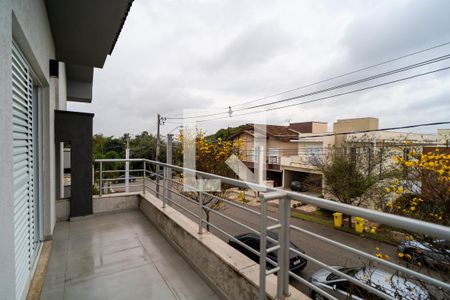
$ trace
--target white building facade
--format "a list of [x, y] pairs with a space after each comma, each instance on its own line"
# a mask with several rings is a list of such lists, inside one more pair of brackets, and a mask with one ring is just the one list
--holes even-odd
[[0, 299], [22, 299], [26, 298], [36, 262], [39, 257], [42, 241], [51, 239], [56, 220], [55, 214], [56, 188], [58, 183], [56, 163], [62, 147], [54, 141], [55, 128], [54, 123], [55, 110], [66, 110], [66, 101], [77, 101], [90, 102], [92, 98], [93, 67], [102, 68], [107, 55], [113, 48], [131, 4], [131, 0], [121, 0], [111, 4], [107, 1], [0, 0], [0, 168], [2, 172], [0, 179], [0, 236], [2, 243], [0, 250]]

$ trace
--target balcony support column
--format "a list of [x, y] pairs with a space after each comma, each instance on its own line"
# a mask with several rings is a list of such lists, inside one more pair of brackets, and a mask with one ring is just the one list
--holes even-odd
[[92, 127], [94, 114], [55, 110], [55, 143], [65, 142], [70, 144], [71, 148], [71, 154], [70, 158], [71, 164], [71, 186], [70, 209], [70, 217], [77, 217], [89, 215], [93, 214], [92, 195], [92, 171], [91, 167], [92, 161]]

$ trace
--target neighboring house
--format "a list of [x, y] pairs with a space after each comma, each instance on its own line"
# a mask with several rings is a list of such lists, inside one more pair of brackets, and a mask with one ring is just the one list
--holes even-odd
[[[266, 141], [266, 148], [264, 151], [265, 160], [267, 169], [266, 178], [269, 181], [273, 181], [274, 186], [281, 186], [282, 182], [282, 172], [280, 168], [281, 156], [297, 153], [297, 144], [289, 142], [298, 138], [298, 132], [292, 129], [288, 126], [272, 125], [265, 125]], [[235, 134], [228, 138], [232, 140], [241, 140], [241, 146], [240, 151], [243, 155], [243, 161], [253, 172], [256, 155], [257, 157], [257, 150], [255, 146], [255, 126], [252, 124], [246, 124], [248, 125]]]
[[439, 143], [448, 147], [450, 146], [450, 129], [438, 129], [437, 132], [438, 137], [438, 141]]
[[[320, 127], [311, 126], [308, 128], [317, 128], [315, 132], [300, 132], [298, 140], [292, 142], [298, 144], [298, 154], [281, 157], [281, 169], [283, 173], [283, 187], [288, 189], [291, 182], [295, 180], [299, 181], [303, 181], [307, 180], [312, 192], [323, 193], [324, 181], [320, 171], [311, 164], [311, 157], [318, 156], [326, 157], [326, 154], [334, 148], [341, 148], [348, 142], [353, 142], [354, 144], [363, 143], [365, 147], [371, 147], [378, 150], [385, 146], [392, 146], [396, 144], [403, 144], [406, 142], [411, 146], [416, 145], [420, 148], [429, 145], [435, 145], [437, 136], [428, 134], [408, 133], [388, 131], [380, 131], [364, 133], [344, 134], [349, 132], [379, 129], [379, 122], [377, 118], [368, 117], [368, 118], [345, 119], [337, 120], [333, 125], [333, 132], [326, 132], [326, 126]], [[383, 167], [389, 167], [393, 162], [391, 159], [383, 163]], [[404, 155], [400, 151], [397, 155]]]
[[91, 102], [94, 68], [102, 68], [108, 55], [112, 53], [133, 0], [106, 1], [102, 0], [81, 1], [77, 0], [1, 0], [0, 9], [0, 167], [2, 174], [0, 181], [0, 238], [2, 245], [0, 249], [0, 299], [25, 299], [43, 241], [52, 239], [56, 219], [57, 191], [61, 189], [60, 170], [63, 142], [70, 142], [72, 147], [71, 163], [72, 181], [72, 194], [70, 202], [71, 217], [92, 214], [92, 114], [66, 111], [66, 101]]
[[315, 167], [311, 165], [310, 160], [313, 156], [323, 155], [330, 147], [334, 146], [334, 137], [326, 136], [319, 136], [322, 134], [327, 134], [327, 122], [320, 122], [312, 121], [310, 122], [297, 123], [291, 124], [291, 127], [299, 131], [299, 138], [292, 144], [297, 144], [297, 154], [283, 155], [280, 163], [283, 176], [282, 187], [288, 189], [291, 181], [298, 181], [303, 182], [308, 181], [308, 186], [313, 187], [312, 190], [317, 193], [320, 194], [322, 190], [322, 175]]

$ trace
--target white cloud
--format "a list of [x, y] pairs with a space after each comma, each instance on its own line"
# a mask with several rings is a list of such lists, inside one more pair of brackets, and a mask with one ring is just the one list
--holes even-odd
[[[163, 115], [181, 115], [184, 109], [205, 109], [207, 114], [218, 110], [211, 109], [219, 107], [221, 112], [226, 112], [226, 107], [303, 85], [450, 40], [450, 19], [446, 16], [450, 8], [450, 2], [444, 0], [416, 1], [268, 1], [224, 1], [155, 1], [135, 0], [112, 56], [107, 59], [104, 69], [95, 71], [93, 103], [87, 105], [72, 103], [68, 108], [95, 112], [94, 131], [112, 135], [120, 135], [126, 132], [136, 133], [150, 129], [155, 122], [157, 111]], [[380, 118], [382, 127], [450, 119], [449, 101], [450, 89], [448, 82], [450, 71], [437, 75], [432, 75], [408, 82], [269, 113], [270, 122], [276, 124], [289, 119], [293, 121], [321, 120], [331, 122], [338, 118], [372, 116]], [[286, 94], [272, 99], [294, 95], [391, 69], [421, 60], [445, 54], [450, 51], [449, 46], [434, 51], [324, 84]], [[244, 122], [259, 122], [258, 115], [250, 115], [244, 118], [219, 120], [202, 124], [211, 131], [223, 126], [232, 126]], [[450, 63], [444, 62], [420, 70], [430, 70]], [[171, 130], [175, 125], [165, 125], [163, 132]], [[410, 75], [421, 71], [417, 70], [396, 77]]]

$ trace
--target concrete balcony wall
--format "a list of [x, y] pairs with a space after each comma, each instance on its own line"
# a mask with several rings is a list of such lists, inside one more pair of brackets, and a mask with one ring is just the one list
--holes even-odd
[[[93, 196], [93, 214], [99, 214], [112, 213], [139, 209], [139, 205], [140, 197], [138, 192], [130, 193], [125, 193], [105, 195], [101, 197], [99, 196]], [[56, 200], [56, 216], [58, 221], [64, 221], [69, 220], [70, 216], [70, 199]]]
[[[242, 254], [211, 233], [207, 232], [200, 234], [198, 232], [198, 225], [182, 214], [169, 206], [163, 209], [160, 200], [148, 193], [142, 197], [140, 204], [140, 209], [178, 251], [217, 292], [225, 299], [257, 299], [259, 291], [259, 265]], [[276, 291], [276, 282], [277, 280], [275, 275], [269, 275], [267, 278], [267, 290], [269, 299], [275, 299]], [[291, 287], [291, 296], [287, 299], [310, 299], [305, 295]]]

